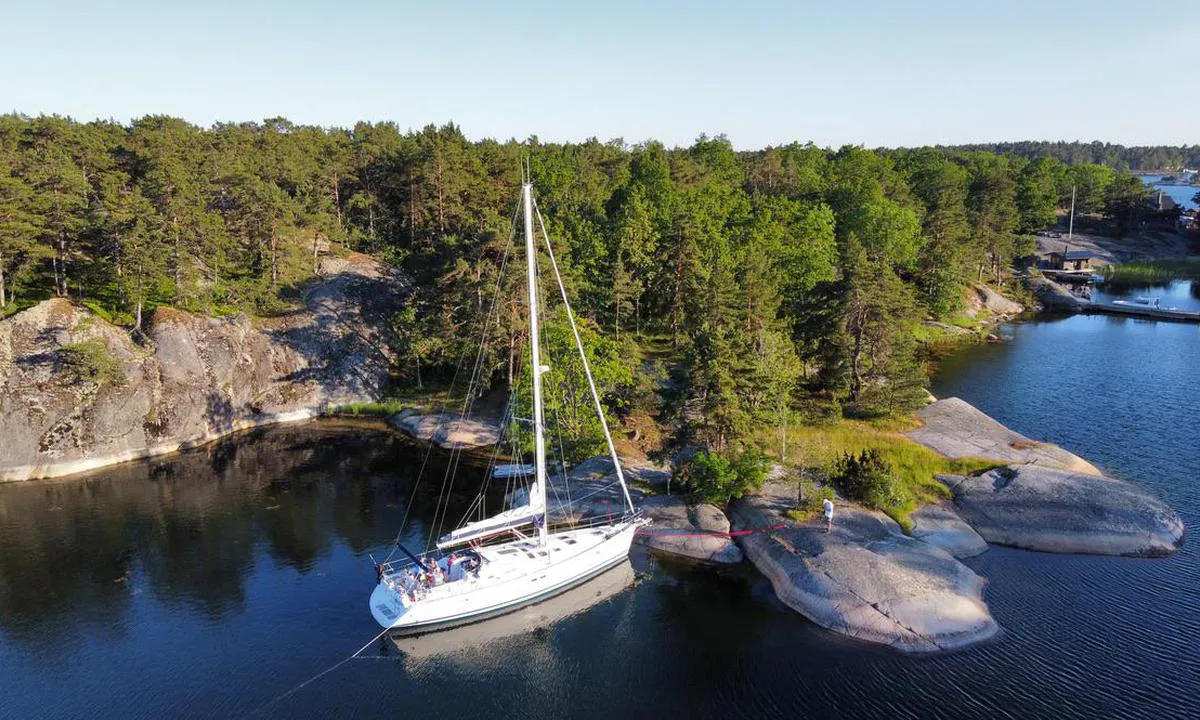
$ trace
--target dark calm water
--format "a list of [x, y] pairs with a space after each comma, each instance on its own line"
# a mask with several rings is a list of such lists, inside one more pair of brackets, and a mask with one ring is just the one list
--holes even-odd
[[[0, 486], [0, 717], [197, 717], [332, 717], [753, 718], [763, 717], [1010, 718], [1196, 717], [1200, 682], [1200, 568], [1194, 544], [1167, 560], [1056, 556], [996, 548], [970, 563], [991, 581], [986, 597], [1005, 632], [993, 643], [951, 655], [917, 658], [827, 634], [777, 603], [768, 584], [747, 567], [720, 572], [633, 555], [636, 584], [557, 624], [441, 654], [400, 652], [383, 643], [273, 705], [262, 705], [349, 655], [377, 632], [365, 604], [374, 580], [369, 554], [386, 548], [405, 510], [422, 454], [378, 428], [317, 425], [273, 428], [175, 457], [118, 467], [80, 479]], [[1200, 512], [1200, 327], [1097, 317], [1011, 326], [1012, 343], [971, 348], [945, 361], [935, 393], [961, 395], [1026, 434], [1056, 441], [1166, 497], [1194, 529]], [[435, 487], [419, 495], [410, 543], [423, 543], [433, 519]], [[461, 510], [476, 488], [463, 486], [455, 493], [452, 514]], [[441, 484], [437, 458], [426, 476]]]

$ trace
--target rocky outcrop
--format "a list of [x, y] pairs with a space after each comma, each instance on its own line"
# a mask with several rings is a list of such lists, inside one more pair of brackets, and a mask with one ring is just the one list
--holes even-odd
[[931, 403], [916, 413], [923, 426], [906, 434], [908, 437], [949, 458], [982, 458], [1004, 464], [1030, 464], [1096, 475], [1100, 474], [1099, 470], [1085, 460], [1053, 444], [1037, 442], [1011, 430], [959, 398], [947, 398]]
[[[622, 458], [621, 463], [623, 474], [627, 482], [634, 484], [642, 484], [657, 490], [666, 489], [671, 476], [670, 466], [645, 461]], [[604, 455], [598, 455], [585, 460], [570, 470], [569, 475], [575, 481], [594, 481], [609, 478], [616, 480], [611, 457]]]
[[1174, 552], [1182, 542], [1184, 527], [1178, 515], [1166, 505], [1130, 483], [1104, 476], [1025, 465], [998, 468], [974, 477], [946, 476], [939, 478], [952, 489], [956, 506], [964, 519], [988, 542], [1050, 552], [1145, 556], [1163, 556]]
[[[637, 542], [657, 551], [691, 559], [720, 564], [736, 563], [742, 561], [742, 552], [729, 536], [730, 524], [724, 513], [714, 506], [705, 504], [688, 506], [680, 495], [649, 495], [646, 489], [664, 489], [671, 474], [668, 467], [643, 461], [622, 459], [622, 470], [629, 487], [631, 500], [651, 521], [636, 538]], [[623, 512], [625, 501], [609, 456], [595, 456], [569, 470], [565, 478], [559, 473], [551, 473], [548, 495], [549, 511], [552, 522], [577, 522], [588, 517], [598, 517]], [[510, 506], [528, 501], [522, 488], [508, 499]]]
[[926, 505], [912, 512], [910, 518], [912, 522], [911, 533], [913, 537], [940, 548], [959, 558], [973, 557], [986, 551], [988, 546], [986, 541], [952, 509], [943, 505]]
[[769, 483], [760, 494], [737, 500], [730, 506], [734, 529], [750, 529], [784, 525], [783, 529], [748, 534], [738, 539], [746, 555], [771, 582], [780, 600], [824, 628], [857, 638], [912, 652], [926, 652], [959, 648], [991, 637], [1000, 630], [981, 598], [985, 581], [949, 553], [930, 544], [905, 535], [896, 523], [880, 513], [840, 506], [832, 534], [826, 534], [819, 522], [798, 523], [785, 517], [793, 496], [791, 485]]
[[468, 449], [495, 445], [500, 440], [501, 430], [499, 422], [495, 420], [462, 417], [448, 413], [438, 413], [424, 414], [414, 410], [406, 409], [390, 417], [388, 423], [422, 441], [431, 442], [444, 449]]
[[[0, 435], [6, 450], [0, 457], [0, 481], [58, 476], [198, 445], [243, 428], [313, 417], [331, 405], [380, 400], [392, 361], [382, 334], [402, 302], [407, 286], [399, 275], [363, 255], [346, 258], [326, 258], [322, 265], [323, 280], [307, 287], [301, 308], [280, 317], [253, 319], [240, 315], [212, 319], [161, 306], [149, 316], [144, 337], [135, 342], [126, 331], [63, 299], [48, 300], [0, 322]], [[103, 360], [116, 368], [115, 376], [80, 373], [64, 361], [64, 350], [82, 343], [98, 348]]]
[[1132, 484], [1103, 475], [1094, 465], [1055, 445], [1036, 442], [1004, 426], [959, 398], [947, 398], [930, 404], [916, 413], [924, 425], [907, 436], [949, 458], [977, 457], [1005, 465], [974, 477], [946, 476], [939, 478], [952, 489], [957, 514], [944, 507], [925, 507], [913, 513], [913, 534], [963, 558], [987, 548], [971, 535], [978, 534], [982, 541], [1044, 551], [1147, 556], [1170, 555], [1182, 541], [1184, 529], [1179, 517], [1169, 507]]
[[[993, 289], [981, 284], [975, 284], [970, 288], [974, 295], [970, 304], [975, 307], [986, 310], [994, 316], [1009, 317], [1019, 314], [1025, 309], [1022, 305], [1002, 295]], [[970, 308], [966, 313], [975, 318], [975, 310]]]
[[689, 507], [679, 495], [658, 495], [645, 498], [640, 504], [643, 514], [652, 521], [636, 537], [636, 541], [656, 551], [716, 564], [734, 564], [742, 561], [743, 554], [741, 550], [729, 536], [730, 528], [729, 520], [721, 510], [709, 504], [702, 504]]
[[1090, 306], [1090, 301], [1071, 294], [1068, 290], [1057, 283], [1039, 275], [1035, 275], [1027, 278], [1025, 282], [1026, 286], [1046, 310], [1062, 312], [1077, 312], [1085, 310]]
[[[572, 522], [583, 518], [609, 515], [622, 512], [626, 502], [615, 473], [611, 458], [607, 456], [594, 456], [569, 469], [565, 477], [561, 473], [551, 472], [549, 480], [548, 498], [550, 515], [555, 522]], [[635, 507], [641, 507], [649, 495], [642, 487], [663, 488], [670, 473], [666, 467], [643, 461], [622, 459], [621, 463], [624, 477], [629, 487], [630, 498]]]

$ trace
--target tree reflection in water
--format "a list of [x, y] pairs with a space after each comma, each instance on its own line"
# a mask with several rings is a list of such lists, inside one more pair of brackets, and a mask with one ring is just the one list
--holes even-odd
[[[123, 633], [133, 599], [143, 593], [172, 610], [199, 613], [214, 621], [242, 609], [248, 575], [268, 556], [278, 565], [305, 574], [339, 542], [357, 556], [390, 543], [402, 517], [425, 451], [375, 424], [322, 422], [252, 431], [196, 450], [153, 460], [125, 464], [77, 478], [16, 483], [0, 487], [0, 629], [15, 641], [52, 631], [65, 639], [72, 633]], [[447, 459], [436, 452], [425, 469], [406, 540], [412, 546], [424, 546]], [[448, 518], [451, 523], [459, 518], [482, 481], [479, 467], [460, 468]]]

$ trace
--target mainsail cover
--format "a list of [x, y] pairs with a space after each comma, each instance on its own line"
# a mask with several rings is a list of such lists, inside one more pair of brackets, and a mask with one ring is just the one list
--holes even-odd
[[467, 524], [439, 538], [437, 545], [438, 549], [442, 550], [494, 535], [515, 528], [530, 524], [540, 524], [544, 514], [536, 481], [529, 492], [530, 500], [526, 503], [510, 509], [488, 518]]

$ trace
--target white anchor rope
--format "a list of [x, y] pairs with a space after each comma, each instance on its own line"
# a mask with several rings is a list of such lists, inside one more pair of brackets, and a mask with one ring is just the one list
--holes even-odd
[[391, 628], [386, 628], [356, 651], [354, 653], [283, 693], [260, 705], [242, 717], [242, 720], [252, 717], [292, 695], [306, 686], [336, 670], [345, 664], [357, 658], [359, 654], [368, 648], [389, 632]]

